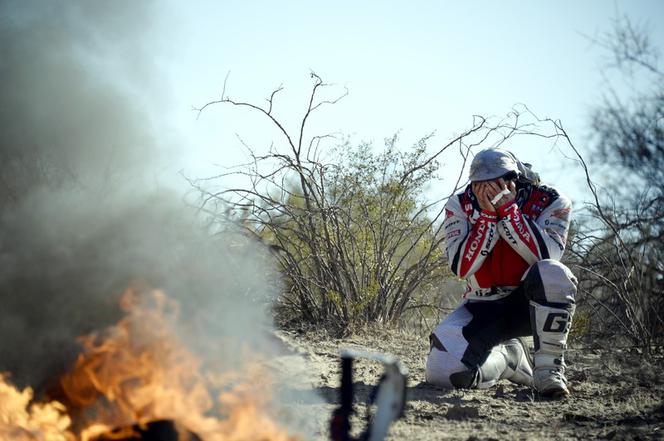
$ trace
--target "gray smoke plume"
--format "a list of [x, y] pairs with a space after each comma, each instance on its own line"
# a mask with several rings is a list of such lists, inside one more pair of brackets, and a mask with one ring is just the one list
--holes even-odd
[[157, 151], [149, 120], [138, 104], [140, 96], [131, 93], [130, 83], [136, 90], [148, 81], [150, 63], [140, 37], [150, 21], [148, 2], [71, 2], [1, 1], [0, 6], [0, 103], [0, 119], [3, 129], [0, 135], [0, 151], [3, 169], [0, 202], [3, 206], [20, 201], [35, 188], [44, 187], [52, 189], [76, 186], [105, 193], [120, 182], [138, 178], [142, 171], [151, 166]]
[[71, 363], [79, 348], [74, 337], [107, 327], [119, 318], [118, 297], [130, 283], [137, 281], [162, 289], [181, 303], [183, 332], [207, 353], [231, 361], [238, 347], [214, 344], [222, 339], [264, 350], [268, 345], [259, 331], [270, 324], [266, 310], [275, 290], [268, 260], [263, 250], [232, 230], [213, 236], [177, 194], [148, 185], [164, 151], [151, 127], [152, 117], [141, 104], [146, 101], [137, 91], [150, 90], [158, 76], [151, 62], [148, 36], [156, 16], [154, 4], [132, 1], [92, 2], [0, 0], [0, 246], [0, 371], [11, 371], [13, 383], [44, 388]]

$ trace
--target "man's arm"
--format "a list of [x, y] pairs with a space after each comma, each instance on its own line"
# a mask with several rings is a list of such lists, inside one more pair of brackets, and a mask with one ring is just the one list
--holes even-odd
[[454, 195], [448, 202], [445, 208], [446, 216], [444, 223], [445, 241], [445, 250], [451, 270], [457, 276], [464, 278], [476, 272], [481, 266], [497, 242], [499, 236], [497, 230], [497, 217], [495, 212], [482, 211], [480, 216], [474, 223], [470, 222], [466, 214], [461, 208], [458, 196]]
[[531, 265], [542, 259], [551, 259], [560, 260], [564, 251], [568, 233], [571, 210], [571, 201], [561, 194], [550, 206], [545, 209], [535, 221], [524, 215], [514, 201], [498, 208], [500, 220], [498, 224], [498, 231], [501, 237], [508, 242], [513, 249]]

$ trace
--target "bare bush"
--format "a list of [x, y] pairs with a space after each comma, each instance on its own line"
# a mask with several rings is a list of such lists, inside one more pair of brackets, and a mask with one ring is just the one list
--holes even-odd
[[641, 73], [650, 76], [650, 88], [629, 100], [622, 99], [611, 87], [605, 94], [603, 102], [595, 111], [592, 122], [596, 145], [592, 152], [594, 165], [607, 171], [610, 181], [600, 190], [588, 179], [595, 198], [588, 211], [589, 217], [577, 234], [572, 246], [580, 271], [581, 290], [585, 295], [581, 308], [588, 315], [590, 336], [618, 341], [623, 337], [649, 355], [664, 340], [664, 267], [661, 247], [664, 231], [664, 76], [657, 66], [658, 54], [644, 30], [636, 27], [626, 17], [615, 21], [613, 31], [596, 41], [611, 52], [611, 67], [620, 69], [625, 77]]
[[[319, 90], [329, 86], [313, 73], [313, 87], [297, 134], [293, 136], [273, 113], [274, 97], [282, 88], [276, 89], [270, 96], [265, 107], [229, 99], [223, 91], [220, 99], [206, 104], [199, 111], [217, 103], [247, 108], [264, 116], [282, 135], [281, 142], [272, 145], [266, 154], [258, 155], [255, 149], [245, 144], [252, 161], [208, 179], [189, 180], [202, 197], [201, 209], [216, 218], [230, 215], [240, 220], [247, 233], [268, 244], [278, 260], [287, 290], [280, 300], [281, 309], [299, 319], [319, 323], [334, 323], [340, 326], [361, 322], [396, 322], [407, 312], [439, 313], [440, 287], [443, 281], [452, 277], [440, 248], [443, 206], [449, 196], [433, 201], [425, 200], [423, 193], [436, 179], [440, 159], [446, 154], [460, 156], [463, 165], [456, 175], [444, 177], [455, 193], [463, 183], [461, 177], [473, 149], [479, 145], [496, 146], [518, 134], [531, 134], [531, 127], [520, 120], [521, 114], [515, 110], [505, 119], [493, 124], [481, 117], [475, 117], [471, 127], [438, 148], [430, 149], [430, 136], [422, 138], [411, 149], [399, 150], [397, 136], [386, 139], [383, 149], [376, 149], [370, 144], [352, 146], [333, 135], [305, 137], [306, 125], [311, 114], [322, 106], [338, 102], [345, 94], [326, 100], [318, 100]], [[223, 183], [230, 177], [241, 177], [249, 184], [233, 188], [210, 189], [213, 183]], [[336, 147], [329, 149], [330, 142], [337, 142]]]

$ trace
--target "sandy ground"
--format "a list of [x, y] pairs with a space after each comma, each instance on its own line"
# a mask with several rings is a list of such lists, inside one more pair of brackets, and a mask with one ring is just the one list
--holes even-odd
[[[468, 391], [446, 390], [424, 383], [424, 365], [428, 348], [427, 339], [411, 334], [394, 331], [365, 332], [343, 339], [332, 338], [322, 333], [279, 331], [278, 336], [290, 353], [274, 360], [273, 366], [280, 376], [279, 384], [289, 386], [280, 391], [291, 412], [302, 420], [298, 429], [309, 433], [308, 437], [317, 440], [328, 440], [327, 425], [330, 414], [338, 402], [340, 378], [339, 354], [342, 349], [356, 349], [385, 352], [397, 356], [409, 370], [406, 411], [404, 418], [391, 425], [389, 440], [432, 440], [455, 439], [463, 440], [574, 439], [664, 439], [664, 360], [646, 361], [636, 353], [619, 352], [611, 355], [607, 352], [571, 349], [567, 355], [568, 373], [572, 396], [563, 402], [540, 401], [529, 388], [502, 381], [493, 389]], [[360, 428], [370, 391], [382, 374], [382, 366], [376, 362], [364, 360], [356, 363], [354, 375], [358, 415], [353, 421], [356, 431]]]

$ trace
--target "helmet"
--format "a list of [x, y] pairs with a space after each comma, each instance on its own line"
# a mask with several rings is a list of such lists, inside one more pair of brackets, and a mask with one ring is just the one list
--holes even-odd
[[471, 181], [483, 181], [496, 179], [508, 175], [513, 175], [515, 178], [522, 174], [518, 161], [514, 155], [508, 151], [496, 148], [494, 149], [486, 149], [481, 151], [476, 154], [470, 166], [470, 175], [469, 177]]

